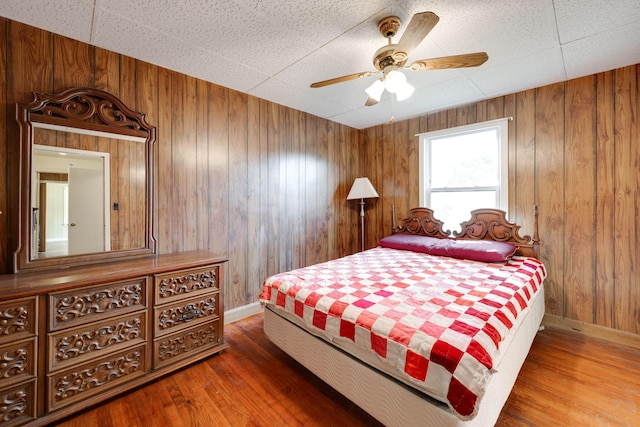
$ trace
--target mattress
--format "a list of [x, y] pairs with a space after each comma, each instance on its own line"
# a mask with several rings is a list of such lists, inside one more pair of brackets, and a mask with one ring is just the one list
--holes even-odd
[[386, 426], [399, 427], [437, 426], [442, 427], [485, 427], [495, 425], [502, 408], [507, 400], [544, 316], [544, 290], [542, 289], [532, 298], [529, 310], [523, 314], [521, 321], [505, 339], [504, 352], [486, 389], [486, 397], [479, 406], [477, 414], [472, 420], [464, 421], [452, 414], [446, 404], [416, 390], [399, 379], [364, 352], [351, 348], [344, 349], [318, 335], [317, 330], [309, 331], [298, 320], [270, 304], [266, 305], [264, 312], [264, 331], [268, 338], [276, 345], [324, 381]]
[[471, 420], [475, 417], [490, 380], [508, 352], [509, 344], [530, 312], [534, 301], [539, 301], [545, 269], [536, 259], [516, 257], [503, 265], [454, 259], [383, 248], [376, 248], [352, 256], [274, 276], [266, 280], [261, 300], [289, 321], [388, 376], [433, 399], [445, 403], [460, 420]]

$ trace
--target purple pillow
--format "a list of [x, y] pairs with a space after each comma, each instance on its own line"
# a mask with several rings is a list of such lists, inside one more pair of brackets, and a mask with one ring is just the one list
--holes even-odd
[[407, 250], [417, 252], [426, 253], [432, 255], [442, 256], [486, 262], [502, 262], [507, 261], [515, 252], [518, 247], [510, 243], [482, 240], [465, 240], [443, 239], [425, 236], [400, 233], [384, 238], [379, 242], [379, 246], [395, 249]]

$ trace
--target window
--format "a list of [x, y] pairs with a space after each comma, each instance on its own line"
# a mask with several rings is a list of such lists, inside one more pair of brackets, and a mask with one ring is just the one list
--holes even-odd
[[420, 205], [433, 209], [435, 217], [443, 221], [445, 230], [460, 230], [460, 223], [469, 219], [471, 211], [480, 208], [496, 208], [507, 211], [508, 201], [508, 118], [421, 134], [419, 134], [420, 163]]

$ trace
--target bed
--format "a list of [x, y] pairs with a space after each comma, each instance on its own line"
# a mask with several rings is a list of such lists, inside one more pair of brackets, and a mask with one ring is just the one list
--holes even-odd
[[335, 389], [387, 426], [485, 426], [494, 425], [508, 397], [544, 316], [544, 266], [538, 259], [537, 209], [534, 208], [534, 237], [520, 235], [519, 226], [508, 221], [503, 211], [492, 209], [474, 210], [459, 232], [450, 233], [428, 208], [415, 208], [375, 248], [327, 262], [274, 275], [265, 280], [260, 300], [264, 307], [264, 332], [271, 341]]

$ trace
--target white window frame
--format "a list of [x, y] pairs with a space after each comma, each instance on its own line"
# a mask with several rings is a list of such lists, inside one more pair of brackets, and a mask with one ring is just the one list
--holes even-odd
[[[508, 213], [508, 122], [511, 118], [504, 118], [495, 120], [418, 134], [419, 140], [419, 176], [420, 206], [430, 207], [431, 195], [432, 191], [431, 184], [431, 173], [430, 169], [431, 161], [431, 141], [446, 137], [479, 132], [496, 129], [499, 140], [499, 187], [455, 187], [450, 191], [479, 191], [496, 190], [496, 203], [494, 207], [502, 210]], [[446, 218], [439, 218], [436, 211], [435, 216], [439, 219], [446, 221]]]

